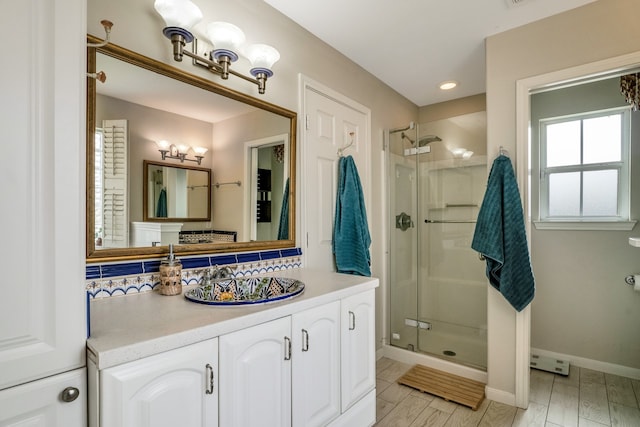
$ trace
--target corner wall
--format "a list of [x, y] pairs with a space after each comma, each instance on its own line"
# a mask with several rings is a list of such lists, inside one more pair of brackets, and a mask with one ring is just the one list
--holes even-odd
[[[493, 159], [501, 145], [511, 153], [512, 161], [516, 162], [516, 86], [518, 80], [633, 52], [638, 50], [640, 9], [636, 0], [600, 0], [582, 7], [499, 34], [486, 39], [487, 85], [488, 157]], [[489, 345], [488, 388], [515, 395], [515, 325], [515, 312], [497, 292], [490, 288], [488, 297]], [[577, 247], [562, 247], [559, 251], [567, 252], [580, 251]], [[533, 259], [534, 271], [537, 266]]]

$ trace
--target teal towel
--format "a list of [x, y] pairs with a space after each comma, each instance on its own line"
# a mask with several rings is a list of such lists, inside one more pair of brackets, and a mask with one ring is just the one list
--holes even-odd
[[167, 217], [167, 196], [165, 188], [162, 188], [160, 193], [158, 199], [156, 210], [156, 217], [159, 218]]
[[333, 251], [338, 272], [364, 276], [371, 276], [369, 247], [371, 243], [362, 188], [355, 162], [351, 156], [339, 158], [338, 186], [333, 237]]
[[487, 189], [478, 216], [471, 248], [484, 255], [486, 259], [486, 274], [492, 286], [498, 290], [517, 311], [521, 311], [533, 300], [535, 292], [535, 285], [527, 243], [523, 213], [519, 191], [510, 159], [502, 154], [493, 163], [488, 180]]
[[289, 230], [289, 178], [287, 178], [284, 191], [282, 205], [280, 214], [278, 234], [278, 240], [288, 240]]

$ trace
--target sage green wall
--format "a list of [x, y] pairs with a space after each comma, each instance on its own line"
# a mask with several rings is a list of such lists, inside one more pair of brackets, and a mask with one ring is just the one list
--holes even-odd
[[[637, 51], [640, 38], [640, 9], [636, 0], [600, 0], [579, 8], [489, 37], [486, 41], [487, 77], [488, 155], [497, 155], [499, 146], [503, 146], [516, 156], [516, 84], [518, 80]], [[549, 268], [558, 280], [572, 285], [574, 291], [567, 293], [564, 303], [569, 317], [578, 310], [605, 310], [612, 314], [623, 309], [599, 300], [600, 305], [590, 304], [587, 308], [571, 299], [582, 293], [584, 284], [597, 282], [614, 290], [624, 289], [623, 276], [637, 269], [640, 252], [626, 243], [624, 234], [606, 232], [584, 234], [572, 241], [561, 235], [555, 244], [544, 248], [566, 261], [542, 267], [533, 259], [534, 271]], [[515, 312], [497, 292], [490, 289], [488, 299], [489, 354], [488, 389], [502, 391], [505, 397], [515, 392]], [[624, 307], [629, 315], [640, 307], [640, 294], [630, 292], [627, 298], [635, 300], [634, 307]], [[585, 331], [583, 337], [592, 345], [603, 345]], [[595, 270], [590, 266], [595, 262], [606, 267], [606, 271]], [[622, 351], [625, 342], [616, 342]]]

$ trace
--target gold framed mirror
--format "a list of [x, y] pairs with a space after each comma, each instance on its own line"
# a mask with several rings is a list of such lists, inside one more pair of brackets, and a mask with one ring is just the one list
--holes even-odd
[[[134, 246], [131, 235], [132, 224], [170, 221], [149, 216], [143, 173], [144, 160], [155, 159], [163, 164], [179, 168], [189, 164], [178, 158], [162, 159], [156, 142], [168, 138], [195, 146], [204, 146], [207, 150], [198, 167], [211, 170], [208, 191], [208, 215], [182, 221], [181, 231], [192, 233], [216, 231], [233, 236], [238, 240], [174, 245], [175, 252], [184, 255], [263, 250], [295, 247], [295, 170], [297, 113], [236, 91], [116, 45], [110, 43], [105, 46], [87, 48], [87, 76], [86, 241], [86, 262], [97, 262], [160, 257], [168, 251], [167, 246]], [[272, 175], [280, 177], [271, 190], [274, 195], [270, 217], [274, 222], [270, 228], [277, 230], [256, 240], [256, 232], [251, 230], [253, 192], [259, 191], [252, 185], [250, 165], [258, 163], [250, 159], [255, 146], [252, 142], [266, 140], [281, 171]], [[100, 170], [105, 168], [123, 172], [121, 200], [115, 197], [108, 201], [106, 196], [115, 184]], [[127, 139], [125, 147], [104, 148], [111, 129], [114, 142], [122, 133]], [[90, 76], [101, 70], [108, 76], [103, 84]], [[101, 39], [88, 35], [88, 43], [98, 43]], [[106, 212], [99, 206], [111, 206], [112, 210]], [[186, 161], [194, 161], [193, 156], [190, 151]], [[202, 131], [197, 135], [194, 128]], [[105, 160], [110, 154], [115, 157]]]

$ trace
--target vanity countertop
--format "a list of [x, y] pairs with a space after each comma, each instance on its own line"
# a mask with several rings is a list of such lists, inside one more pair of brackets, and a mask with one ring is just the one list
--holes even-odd
[[[301, 295], [287, 300], [255, 305], [226, 307], [212, 306], [189, 301], [183, 296], [164, 296], [156, 292], [147, 292], [134, 295], [97, 299], [90, 302], [91, 335], [87, 342], [88, 354], [99, 370], [191, 344], [285, 316], [323, 304], [350, 296], [378, 286], [378, 279], [309, 269], [301, 268], [266, 274], [263, 276], [289, 277], [302, 281], [306, 288]], [[183, 292], [194, 287], [193, 285], [184, 288]]]

